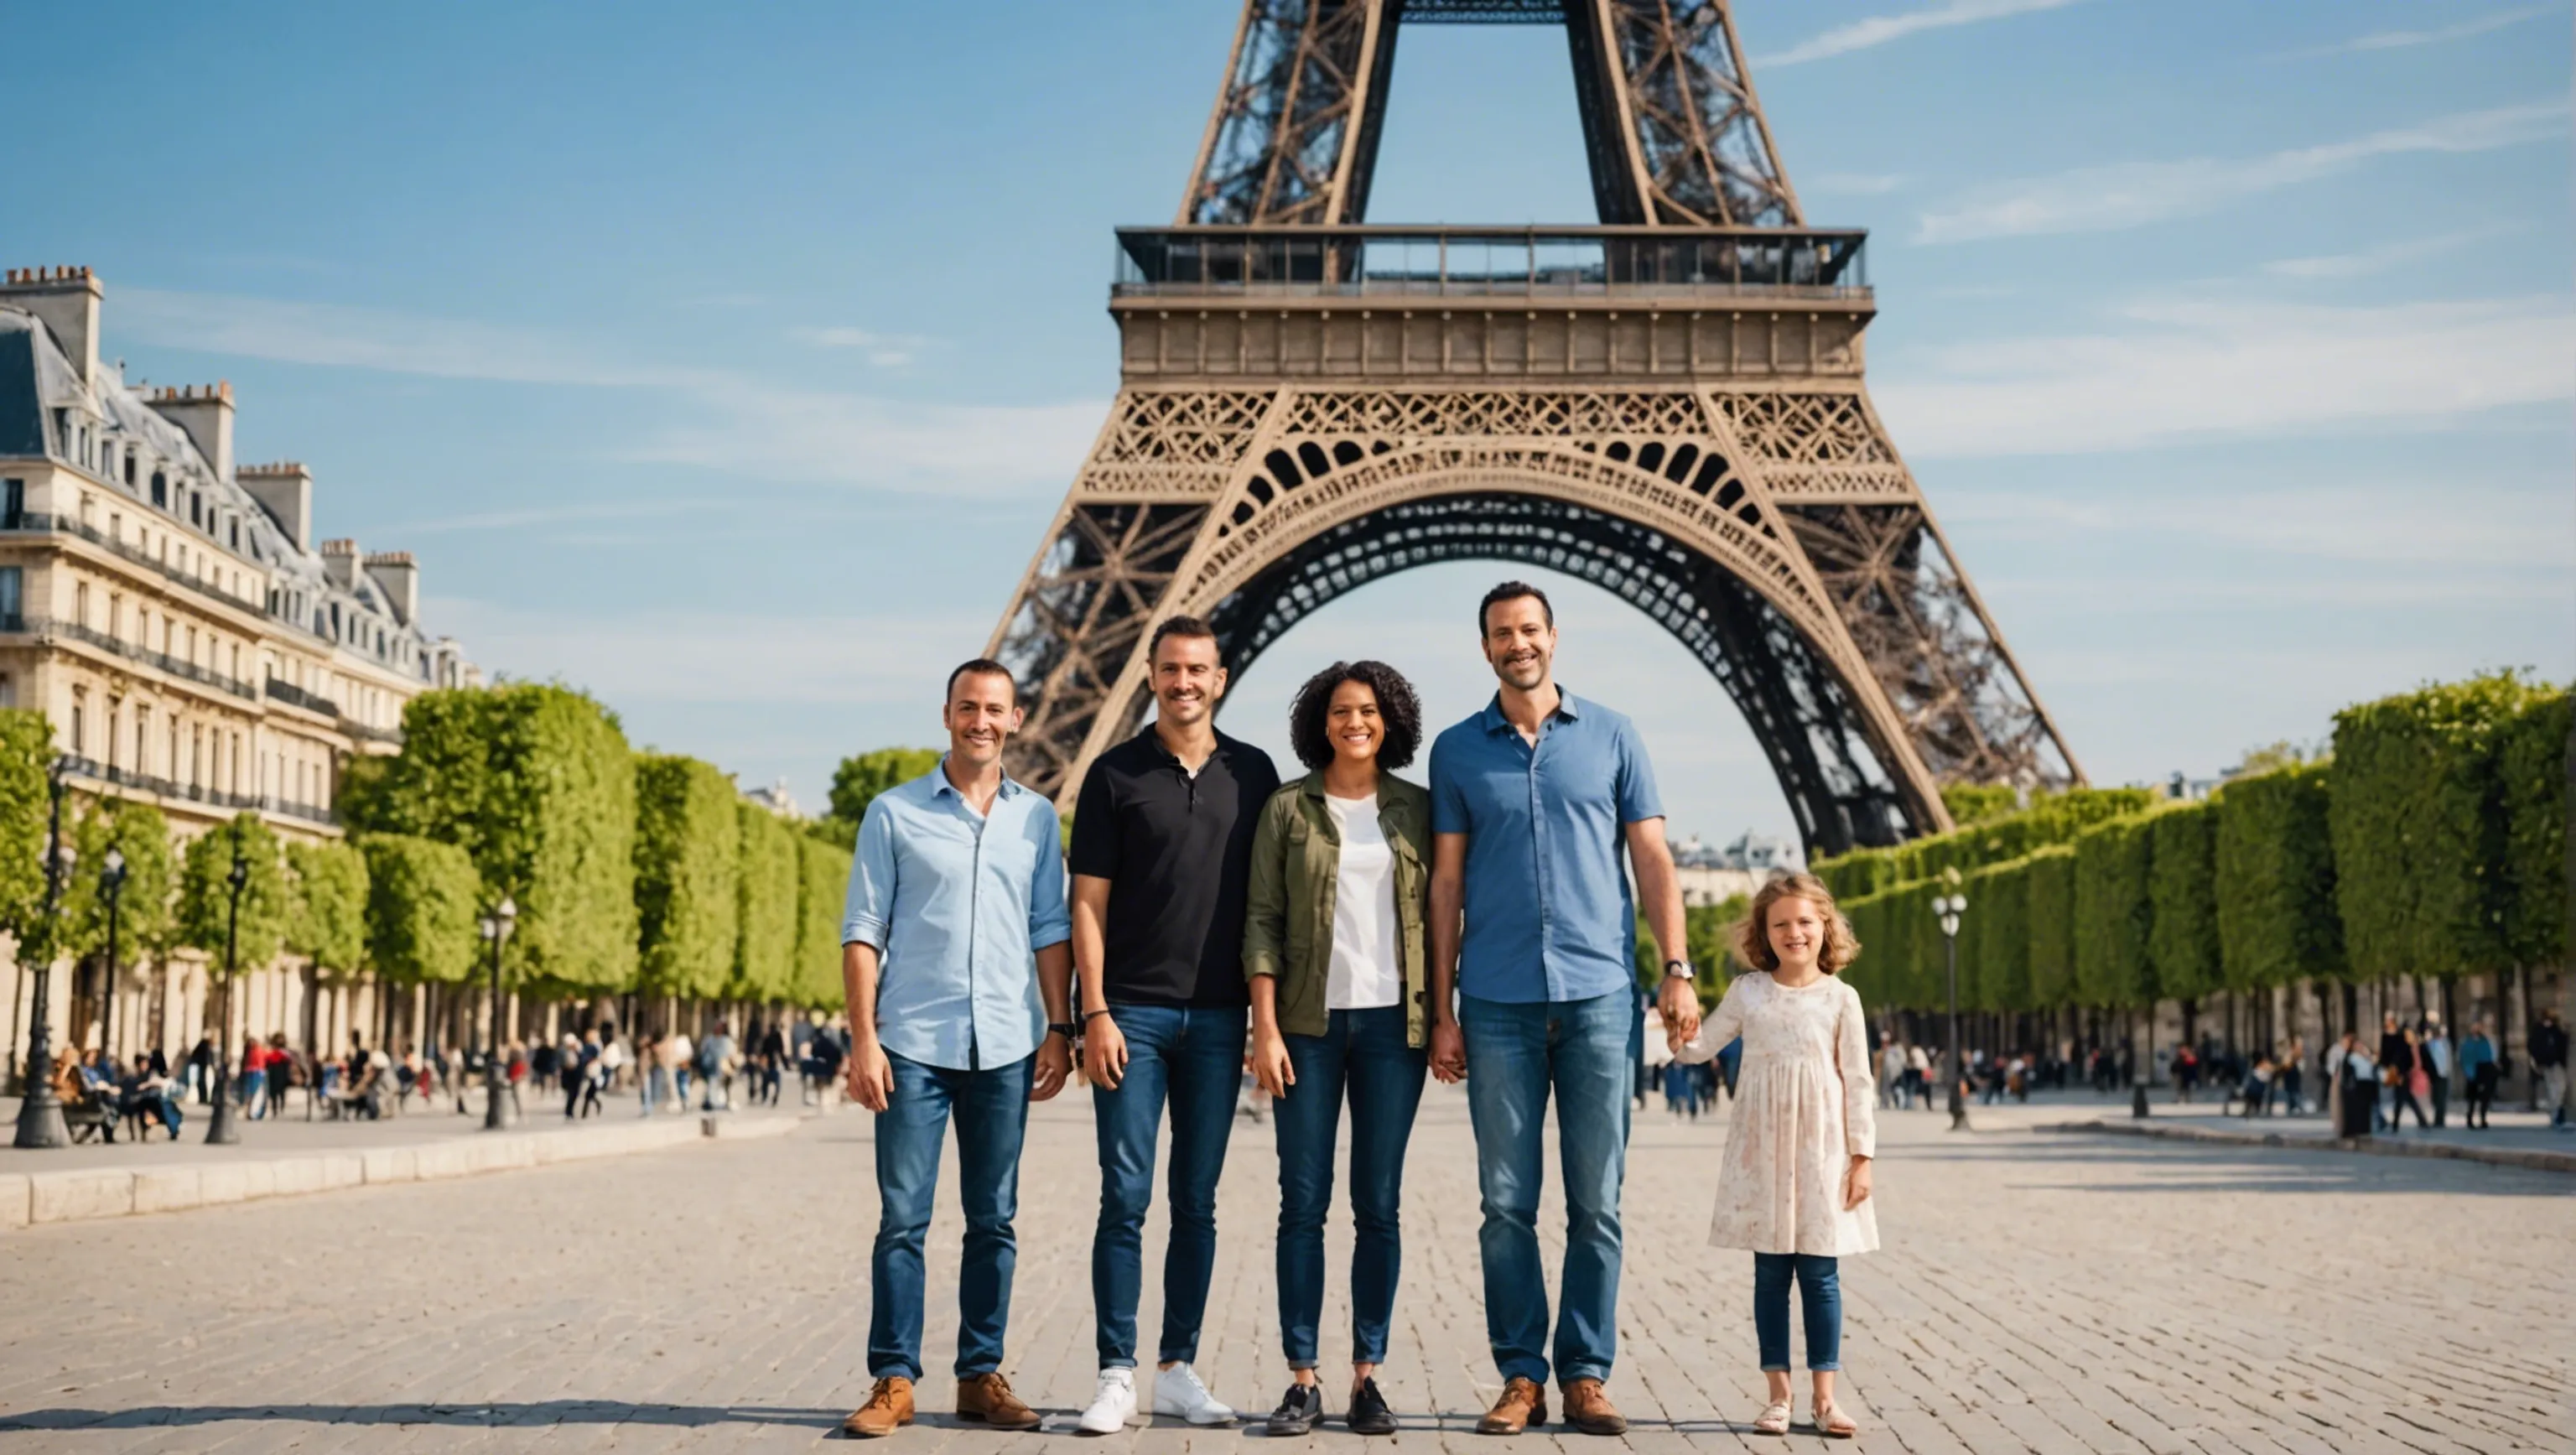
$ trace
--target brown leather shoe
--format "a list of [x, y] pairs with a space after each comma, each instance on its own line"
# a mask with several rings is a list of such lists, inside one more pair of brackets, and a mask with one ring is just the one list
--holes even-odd
[[895, 1374], [876, 1380], [867, 1403], [841, 1423], [841, 1432], [848, 1438], [881, 1438], [914, 1421], [915, 1407], [912, 1380]]
[[983, 1421], [995, 1429], [1024, 1430], [1038, 1428], [1042, 1418], [1014, 1393], [1004, 1376], [995, 1371], [961, 1378], [958, 1383], [956, 1413], [959, 1419]]
[[1602, 1381], [1591, 1378], [1578, 1378], [1562, 1382], [1561, 1388], [1564, 1410], [1564, 1422], [1573, 1429], [1585, 1434], [1605, 1436], [1623, 1435], [1628, 1430], [1628, 1423], [1607, 1398]]
[[1499, 1401], [1478, 1421], [1477, 1433], [1492, 1435], [1518, 1435], [1531, 1425], [1544, 1425], [1548, 1416], [1543, 1388], [1533, 1380], [1521, 1377], [1508, 1378]]

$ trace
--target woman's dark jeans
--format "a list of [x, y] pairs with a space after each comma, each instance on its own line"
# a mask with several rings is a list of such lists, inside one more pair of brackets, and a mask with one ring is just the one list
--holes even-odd
[[1352, 1131], [1350, 1194], [1356, 1235], [1350, 1272], [1354, 1363], [1383, 1363], [1401, 1260], [1399, 1213], [1402, 1166], [1428, 1068], [1425, 1050], [1407, 1046], [1407, 1008], [1401, 1006], [1330, 1011], [1324, 1036], [1284, 1035], [1295, 1079], [1286, 1097], [1273, 1101], [1282, 1194], [1275, 1262], [1284, 1350], [1291, 1368], [1315, 1368], [1324, 1288], [1324, 1226], [1331, 1203], [1338, 1123], [1347, 1093]]
[[1755, 1253], [1755, 1320], [1760, 1364], [1765, 1372], [1790, 1370], [1788, 1294], [1793, 1278], [1800, 1290], [1809, 1369], [1818, 1372], [1839, 1370], [1840, 1304], [1837, 1258], [1817, 1255]]

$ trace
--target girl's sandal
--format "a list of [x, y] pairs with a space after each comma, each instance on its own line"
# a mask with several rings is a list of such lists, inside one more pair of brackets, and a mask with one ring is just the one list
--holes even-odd
[[1785, 1435], [1789, 1429], [1791, 1417], [1791, 1406], [1787, 1400], [1771, 1402], [1764, 1407], [1753, 1426], [1755, 1432], [1770, 1435]]
[[1828, 1403], [1815, 1408], [1813, 1420], [1814, 1427], [1819, 1435], [1834, 1439], [1850, 1439], [1855, 1437], [1857, 1432], [1856, 1423], [1839, 1409], [1838, 1405]]

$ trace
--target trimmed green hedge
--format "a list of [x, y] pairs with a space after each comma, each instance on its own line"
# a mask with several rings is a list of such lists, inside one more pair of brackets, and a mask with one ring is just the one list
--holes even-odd
[[1865, 849], [1819, 861], [1813, 868], [1839, 898], [1858, 898], [1917, 881], [1937, 878], [1944, 869], [1956, 867], [1963, 874], [1987, 865], [2015, 860], [2049, 844], [2070, 842], [2086, 827], [2113, 817], [2143, 809], [2156, 799], [2151, 790], [2135, 788], [2086, 789], [2036, 797], [2028, 810], [1889, 848]]
[[740, 799], [735, 806], [739, 823], [738, 928], [729, 993], [739, 997], [766, 1001], [788, 999], [794, 986], [802, 888], [797, 834], [788, 822], [755, 802]]
[[2504, 819], [2506, 891], [2502, 929], [2508, 952], [2526, 965], [2566, 965], [2570, 878], [2566, 836], [2570, 771], [2571, 695], [2557, 690], [2530, 702], [2500, 727], [2497, 745], [2497, 777]]
[[2215, 797], [2217, 829], [2213, 863], [2222, 975], [2231, 988], [2253, 989], [2284, 985], [2306, 978], [2342, 975], [2345, 967], [2330, 829], [2330, 770], [2322, 763], [2289, 767], [2225, 784]]
[[633, 880], [638, 940], [639, 987], [652, 994], [709, 999], [726, 991], [737, 949], [741, 830], [732, 782], [711, 764], [684, 756], [653, 755], [640, 758], [635, 773], [637, 809], [633, 845]]
[[2215, 889], [2215, 835], [2217, 814], [2207, 801], [2175, 803], [2148, 818], [2150, 901], [2149, 957], [2159, 998], [2198, 999], [2220, 988], [2223, 982]]
[[2054, 1008], [2078, 1003], [2074, 945], [2076, 849], [2071, 845], [2051, 845], [2035, 851], [2025, 862], [2025, 912], [2030, 934], [2028, 960], [2032, 1005], [2037, 1008]]
[[2339, 905], [2352, 972], [2365, 979], [2428, 974], [2446, 976], [2501, 969], [2513, 963], [2503, 923], [2510, 890], [2505, 871], [2507, 816], [2501, 807], [2496, 751], [2501, 731], [2534, 699], [2534, 690], [2511, 673], [2498, 673], [2349, 707], [2336, 716], [2329, 816]]
[[45, 853], [48, 839], [49, 769], [56, 752], [51, 724], [39, 711], [0, 708], [0, 926], [18, 939], [17, 958], [25, 964], [48, 958], [43, 941], [49, 929], [41, 922], [45, 887]]
[[853, 854], [851, 846], [835, 846], [809, 834], [796, 839], [800, 868], [796, 967], [789, 998], [809, 1008], [837, 1008], [844, 1002], [841, 929]]
[[483, 968], [484, 947], [479, 932], [482, 886], [469, 855], [453, 844], [398, 834], [363, 834], [353, 840], [368, 865], [366, 920], [368, 956], [376, 972], [395, 984], [456, 983], [474, 978]]
[[2149, 940], [2152, 919], [2151, 842], [2148, 813], [2133, 813], [2093, 825], [2076, 838], [2074, 935], [2077, 997], [2082, 1005], [2124, 1007], [2146, 1004], [2156, 997]]
[[[1967, 904], [1961, 924], [1962, 999], [1983, 1010], [2009, 1013], [2033, 1009], [2028, 908], [2028, 858], [1985, 866], [1964, 876], [1962, 892]], [[1965, 983], [1973, 977], [1974, 997], [1967, 995]]]

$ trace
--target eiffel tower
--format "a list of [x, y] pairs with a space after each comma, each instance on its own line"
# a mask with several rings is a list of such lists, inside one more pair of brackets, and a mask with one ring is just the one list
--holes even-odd
[[[1774, 147], [1725, 0], [1246, 0], [1223, 83], [1173, 224], [1122, 229], [1109, 309], [1118, 328], [1123, 387], [988, 648], [1019, 675], [1029, 714], [1009, 767], [1068, 805], [1091, 759], [1137, 727], [1149, 699], [1142, 643], [1164, 616], [1208, 616], [1237, 677], [1299, 620], [1367, 582], [1432, 562], [1477, 558], [1539, 566], [1598, 583], [1658, 621], [1722, 683], [1766, 751], [1812, 855], [1951, 828], [1939, 789], [1948, 784], [2070, 785], [2082, 773], [2015, 662], [1869, 401], [1861, 335], [1874, 314], [1862, 230], [1811, 227]], [[1448, 22], [1560, 25], [1572, 65], [1599, 223], [1545, 227], [1395, 226], [1363, 220], [1401, 27]]]

